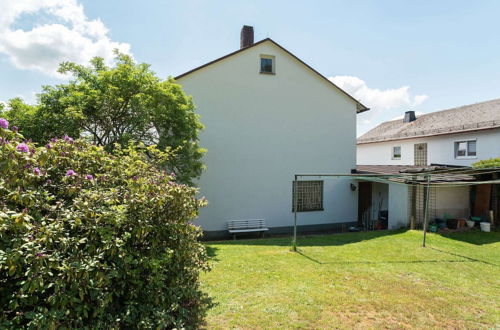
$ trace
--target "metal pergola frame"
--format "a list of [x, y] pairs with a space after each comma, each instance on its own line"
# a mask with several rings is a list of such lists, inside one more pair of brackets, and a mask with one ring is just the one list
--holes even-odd
[[[409, 185], [416, 185], [425, 186], [426, 192], [425, 196], [424, 211], [423, 238], [422, 247], [426, 247], [426, 234], [429, 221], [429, 199], [431, 185], [433, 187], [462, 186], [466, 185], [470, 186], [484, 184], [500, 184], [500, 180], [474, 181], [463, 181], [439, 183], [431, 183], [431, 178], [433, 174], [439, 174], [444, 172], [440, 170], [428, 171], [412, 173], [402, 173], [398, 175], [388, 174], [348, 174], [326, 173], [302, 173], [294, 174], [294, 184], [297, 185], [298, 178], [309, 177], [314, 177], [349, 178], [355, 180], [368, 180], [387, 184], [391, 183]], [[451, 169], [444, 171], [452, 174], [456, 172], [460, 174], [466, 173], [470, 175], [489, 173], [500, 173], [500, 168], [478, 169], [465, 168], [458, 170]], [[298, 195], [298, 189], [293, 197], [294, 222], [294, 226], [292, 244], [292, 251], [297, 252], [297, 247]], [[412, 183], [401, 182], [390, 180], [390, 178], [397, 179], [405, 178], [410, 179]], [[421, 183], [416, 183], [418, 177], [422, 178]]]

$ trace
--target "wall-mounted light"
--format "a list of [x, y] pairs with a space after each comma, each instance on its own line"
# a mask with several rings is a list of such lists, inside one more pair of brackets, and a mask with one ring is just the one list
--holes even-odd
[[356, 191], [357, 187], [354, 183], [351, 183], [350, 186], [351, 191]]

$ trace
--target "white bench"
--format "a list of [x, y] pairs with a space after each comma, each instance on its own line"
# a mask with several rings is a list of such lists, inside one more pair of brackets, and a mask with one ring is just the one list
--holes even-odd
[[228, 230], [233, 236], [233, 239], [236, 239], [236, 233], [257, 232], [262, 232], [262, 237], [264, 237], [264, 232], [270, 230], [266, 226], [264, 219], [250, 219], [246, 220], [231, 220], [227, 222]]

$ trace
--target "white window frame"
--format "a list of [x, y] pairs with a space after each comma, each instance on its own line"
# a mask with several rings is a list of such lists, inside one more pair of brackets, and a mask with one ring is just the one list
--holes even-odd
[[[455, 159], [477, 159], [477, 139], [467, 139], [465, 140], [458, 140], [454, 141], [454, 155]], [[459, 147], [461, 143], [466, 143], [466, 147], [465, 152], [466, 150], [466, 155], [462, 156], [458, 155], [459, 149]], [[475, 145], [475, 155], [469, 155], [470, 150], [469, 149], [469, 143], [474, 141]]]
[[[259, 58], [259, 73], [263, 74], [274, 75], [276, 74], [276, 57], [272, 55], [261, 54]], [[272, 72], [263, 71], [261, 70], [262, 66], [262, 59], [270, 59], [272, 62]]]
[[[401, 145], [397, 146], [393, 146], [391, 149], [392, 153], [391, 151], [391, 159], [394, 160], [401, 160], [402, 158], [402, 149]], [[399, 157], [396, 157], [395, 154], [395, 149], [398, 148], [399, 148]]]

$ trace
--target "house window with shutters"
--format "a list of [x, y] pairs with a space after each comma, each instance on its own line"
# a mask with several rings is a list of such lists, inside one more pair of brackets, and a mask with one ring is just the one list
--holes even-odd
[[323, 181], [294, 181], [292, 191], [292, 211], [295, 211], [295, 204], [297, 207], [297, 212], [314, 211], [323, 211]]

